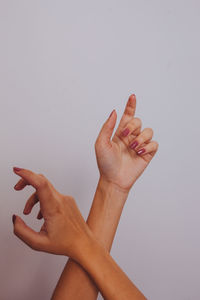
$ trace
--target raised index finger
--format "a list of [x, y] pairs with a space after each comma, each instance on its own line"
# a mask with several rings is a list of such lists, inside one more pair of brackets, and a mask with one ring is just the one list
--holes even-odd
[[118, 135], [121, 133], [121, 132], [131, 120], [134, 117], [136, 109], [136, 98], [135, 94], [131, 94], [126, 104], [126, 106], [121, 119], [118, 127], [115, 134]]
[[126, 105], [122, 118], [125, 116], [133, 117], [135, 113], [136, 107], [136, 98], [135, 94], [131, 94], [129, 98]]

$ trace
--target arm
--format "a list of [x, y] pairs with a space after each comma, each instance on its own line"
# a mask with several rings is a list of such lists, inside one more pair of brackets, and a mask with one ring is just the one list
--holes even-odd
[[[99, 181], [92, 206], [87, 221], [88, 225], [100, 242], [104, 245], [106, 249], [110, 250], [123, 207], [127, 197], [128, 193], [119, 189], [118, 187], [111, 183], [106, 182], [103, 178], [100, 178]], [[60, 299], [58, 300], [71, 299], [97, 299], [98, 289], [92, 279], [88, 274], [81, 266], [71, 259], [69, 259], [62, 273], [52, 297], [53, 300]]]
[[68, 256], [84, 267], [106, 299], [113, 300], [123, 300], [128, 299], [139, 300], [146, 299], [142, 294], [127, 277], [111, 257], [109, 253], [95, 237], [84, 220], [73, 198], [59, 193], [44, 175], [38, 174], [26, 169], [19, 169], [16, 173], [23, 178], [25, 185], [30, 184], [37, 190], [28, 200], [25, 207], [26, 210], [30, 209], [36, 201], [38, 199], [44, 219], [44, 223], [39, 233], [35, 231], [25, 224], [23, 220], [18, 216], [13, 215], [14, 233], [17, 236], [34, 250], [43, 251], [55, 254]]
[[84, 254], [79, 256], [78, 260], [79, 262], [93, 279], [100, 291], [104, 299], [117, 300], [143, 300], [147, 299], [144, 296], [120, 268], [110, 255], [99, 243], [95, 242], [95, 240], [90, 240], [89, 245], [83, 253]]
[[[100, 175], [100, 179], [89, 216], [87, 222], [100, 243], [108, 250], [110, 249], [121, 213], [124, 204], [130, 189], [136, 180], [144, 170], [155, 154], [157, 149], [157, 142], [151, 142], [152, 130], [148, 128], [143, 130], [140, 134], [141, 122], [138, 118], [133, 118], [135, 112], [136, 102], [135, 95], [130, 96], [120, 123], [112, 140], [110, 141], [116, 121], [116, 112], [114, 111], [104, 125], [96, 141], [95, 147]], [[89, 299], [96, 299], [97, 291], [95, 284], [84, 270], [74, 260], [69, 260], [57, 285], [54, 295], [58, 299], [82, 299], [86, 297]], [[33, 195], [27, 202], [24, 212], [26, 214], [30, 213], [32, 206], [36, 203]], [[22, 189], [26, 184], [23, 178], [14, 189], [18, 190]], [[143, 147], [146, 151], [139, 154], [139, 151]], [[137, 142], [137, 146], [133, 148], [133, 141]], [[41, 208], [40, 217], [44, 216]], [[42, 229], [45, 228], [43, 224]]]
[[[97, 139], [95, 146], [97, 160], [100, 173], [100, 178], [89, 215], [87, 222], [88, 225], [96, 237], [108, 251], [110, 250], [122, 211], [123, 207], [128, 196], [129, 190], [148, 164], [156, 151], [156, 143], [151, 141], [146, 152], [147, 161], [137, 155], [134, 150], [129, 147], [134, 137], [138, 136], [138, 151], [144, 143], [150, 141], [152, 136], [152, 130], [148, 128], [139, 136], [141, 129], [141, 123], [140, 119], [134, 117], [136, 106], [136, 100], [135, 95], [131, 95], [128, 101], [123, 115], [112, 141], [111, 138], [116, 122], [116, 112], [114, 111], [105, 123]], [[69, 259], [63, 271], [53, 294], [52, 300], [81, 299], [95, 300], [97, 298], [98, 290], [96, 286], [85, 270], [73, 260]]]

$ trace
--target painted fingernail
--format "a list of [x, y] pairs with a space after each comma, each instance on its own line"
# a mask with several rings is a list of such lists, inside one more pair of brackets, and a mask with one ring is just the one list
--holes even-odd
[[30, 209], [27, 209], [27, 208], [23, 210], [23, 214], [25, 214], [26, 215], [30, 213]]
[[137, 140], [136, 142], [135, 140], [130, 146], [131, 149], [137, 148], [136, 147], [138, 144]]
[[127, 128], [122, 131], [122, 135], [125, 137], [129, 134], [130, 130]]
[[140, 149], [137, 153], [138, 155], [139, 153], [139, 155], [144, 153], [145, 151], [145, 149], [144, 148]]
[[13, 224], [14, 224], [16, 219], [16, 215], [14, 214], [13, 213], [12, 220]]
[[114, 109], [110, 114], [108, 119], [111, 117], [114, 111]]
[[16, 172], [18, 172], [22, 170], [21, 168], [17, 167], [13, 167], [13, 170]]

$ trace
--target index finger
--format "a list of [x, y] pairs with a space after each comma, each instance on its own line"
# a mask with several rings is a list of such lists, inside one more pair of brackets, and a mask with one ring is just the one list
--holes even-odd
[[22, 179], [25, 184], [26, 181], [26, 185], [31, 185], [37, 190], [43, 185], [44, 181], [44, 180], [40, 175], [35, 173], [30, 170], [14, 167], [13, 166], [13, 171], [22, 178]]
[[13, 170], [17, 175], [21, 176], [23, 180], [24, 180], [29, 184], [33, 186], [36, 190], [36, 192], [38, 199], [40, 203], [40, 206], [43, 211], [44, 212], [48, 214], [54, 212], [56, 207], [56, 200], [57, 198], [55, 196], [57, 192], [56, 190], [46, 177], [44, 175], [35, 173], [30, 170], [18, 168], [14, 167]]
[[136, 98], [135, 94], [131, 94], [126, 104], [126, 106], [123, 114], [117, 129], [116, 132], [118, 134], [120, 134], [121, 130], [125, 128], [125, 127], [128, 123], [134, 117], [136, 109]]

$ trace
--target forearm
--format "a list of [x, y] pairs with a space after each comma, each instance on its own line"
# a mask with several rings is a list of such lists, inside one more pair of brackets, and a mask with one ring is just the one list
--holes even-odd
[[[128, 195], [128, 193], [119, 189], [117, 186], [110, 184], [101, 178], [100, 178], [89, 215], [87, 221], [87, 223], [91, 230], [102, 245], [104, 247], [108, 250], [110, 250], [114, 237], [124, 205]], [[69, 259], [63, 271], [56, 287], [53, 295], [51, 300], [62, 300], [69, 299], [77, 300], [81, 299], [93, 300], [97, 298], [98, 290], [94, 282], [90, 277], [86, 271], [77, 263], [71, 259]]]
[[96, 238], [106, 249], [110, 251], [119, 222], [122, 212], [125, 203], [128, 196], [128, 192], [126, 192], [116, 186], [105, 181], [101, 178], [99, 181], [87, 221], [87, 223]]
[[84, 252], [80, 253], [78, 260], [79, 262], [90, 275], [93, 279], [100, 291], [104, 298], [110, 300], [129, 300], [127, 299], [136, 300], [144, 300], [146, 299], [142, 293], [138, 289], [130, 280], [124, 272], [123, 272], [110, 255], [108, 251], [98, 242], [93, 239], [88, 241], [89, 242]]

